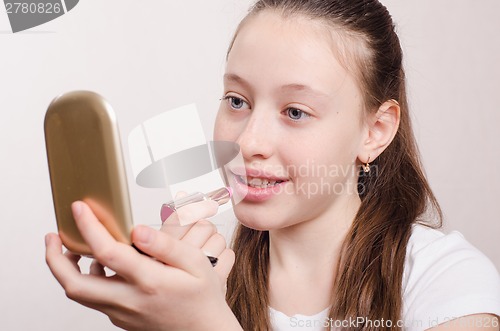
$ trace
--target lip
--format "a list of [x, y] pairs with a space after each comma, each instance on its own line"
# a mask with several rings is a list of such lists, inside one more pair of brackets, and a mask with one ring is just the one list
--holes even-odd
[[[231, 179], [235, 194], [241, 197], [245, 197], [242, 199], [247, 202], [262, 202], [269, 199], [283, 191], [283, 187], [287, 184], [289, 180], [288, 178], [280, 177], [255, 169], [250, 169], [230, 169], [233, 175]], [[240, 176], [246, 176], [262, 178], [271, 181], [284, 181], [269, 188], [257, 188], [249, 186], [240, 180]]]
[[235, 175], [250, 177], [256, 177], [266, 179], [270, 181], [288, 181], [289, 179], [290, 178], [277, 176], [263, 170], [248, 168], [243, 168], [239, 167], [241, 168], [234, 168], [229, 170]]

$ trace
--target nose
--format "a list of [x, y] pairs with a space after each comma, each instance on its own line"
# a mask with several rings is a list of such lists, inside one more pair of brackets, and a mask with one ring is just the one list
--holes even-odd
[[244, 159], [249, 160], [270, 158], [273, 154], [275, 129], [273, 131], [273, 122], [271, 116], [260, 110], [254, 108], [243, 130], [236, 141], [240, 146]]

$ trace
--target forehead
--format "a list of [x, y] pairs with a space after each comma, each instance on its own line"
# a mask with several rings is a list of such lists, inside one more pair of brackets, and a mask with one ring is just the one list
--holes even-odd
[[330, 28], [318, 20], [312, 20], [303, 16], [295, 16], [284, 18], [279, 14], [271, 11], [265, 11], [246, 19], [240, 28], [228, 55], [226, 71], [264, 85], [269, 84], [276, 80], [281, 80], [282, 84], [295, 84], [308, 86], [326, 93], [332, 93], [339, 90], [347, 84], [357, 90], [357, 86], [351, 74], [338, 59], [340, 53], [336, 42]]

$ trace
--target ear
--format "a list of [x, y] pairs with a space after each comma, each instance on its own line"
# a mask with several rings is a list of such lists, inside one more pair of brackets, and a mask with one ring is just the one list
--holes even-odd
[[391, 100], [384, 102], [374, 114], [370, 115], [367, 121], [367, 125], [366, 136], [362, 145], [361, 152], [358, 156], [361, 162], [366, 163], [374, 160], [387, 148], [394, 138], [399, 127], [400, 119], [400, 107], [398, 102], [391, 99]]

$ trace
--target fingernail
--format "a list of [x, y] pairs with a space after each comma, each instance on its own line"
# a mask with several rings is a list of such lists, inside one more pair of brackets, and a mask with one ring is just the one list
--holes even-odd
[[149, 228], [145, 226], [137, 226], [134, 232], [135, 236], [135, 239], [139, 242], [143, 244], [147, 244], [151, 241], [152, 235], [152, 230]]
[[184, 206], [176, 211], [177, 212], [177, 216], [179, 223], [181, 226], [185, 226], [194, 223], [199, 220], [197, 218], [193, 217], [192, 206], [188, 205], [189, 206]]
[[73, 215], [75, 217], [79, 217], [81, 215], [83, 207], [82, 208], [82, 203], [79, 201], [74, 201], [71, 206]]
[[51, 236], [48, 234], [46, 235], [45, 236], [45, 245], [47, 246], [49, 245], [51, 240]]
[[213, 204], [212, 205], [211, 207], [216, 211], [218, 210], [219, 206], [218, 202], [211, 200], [209, 200], [209, 203]]

